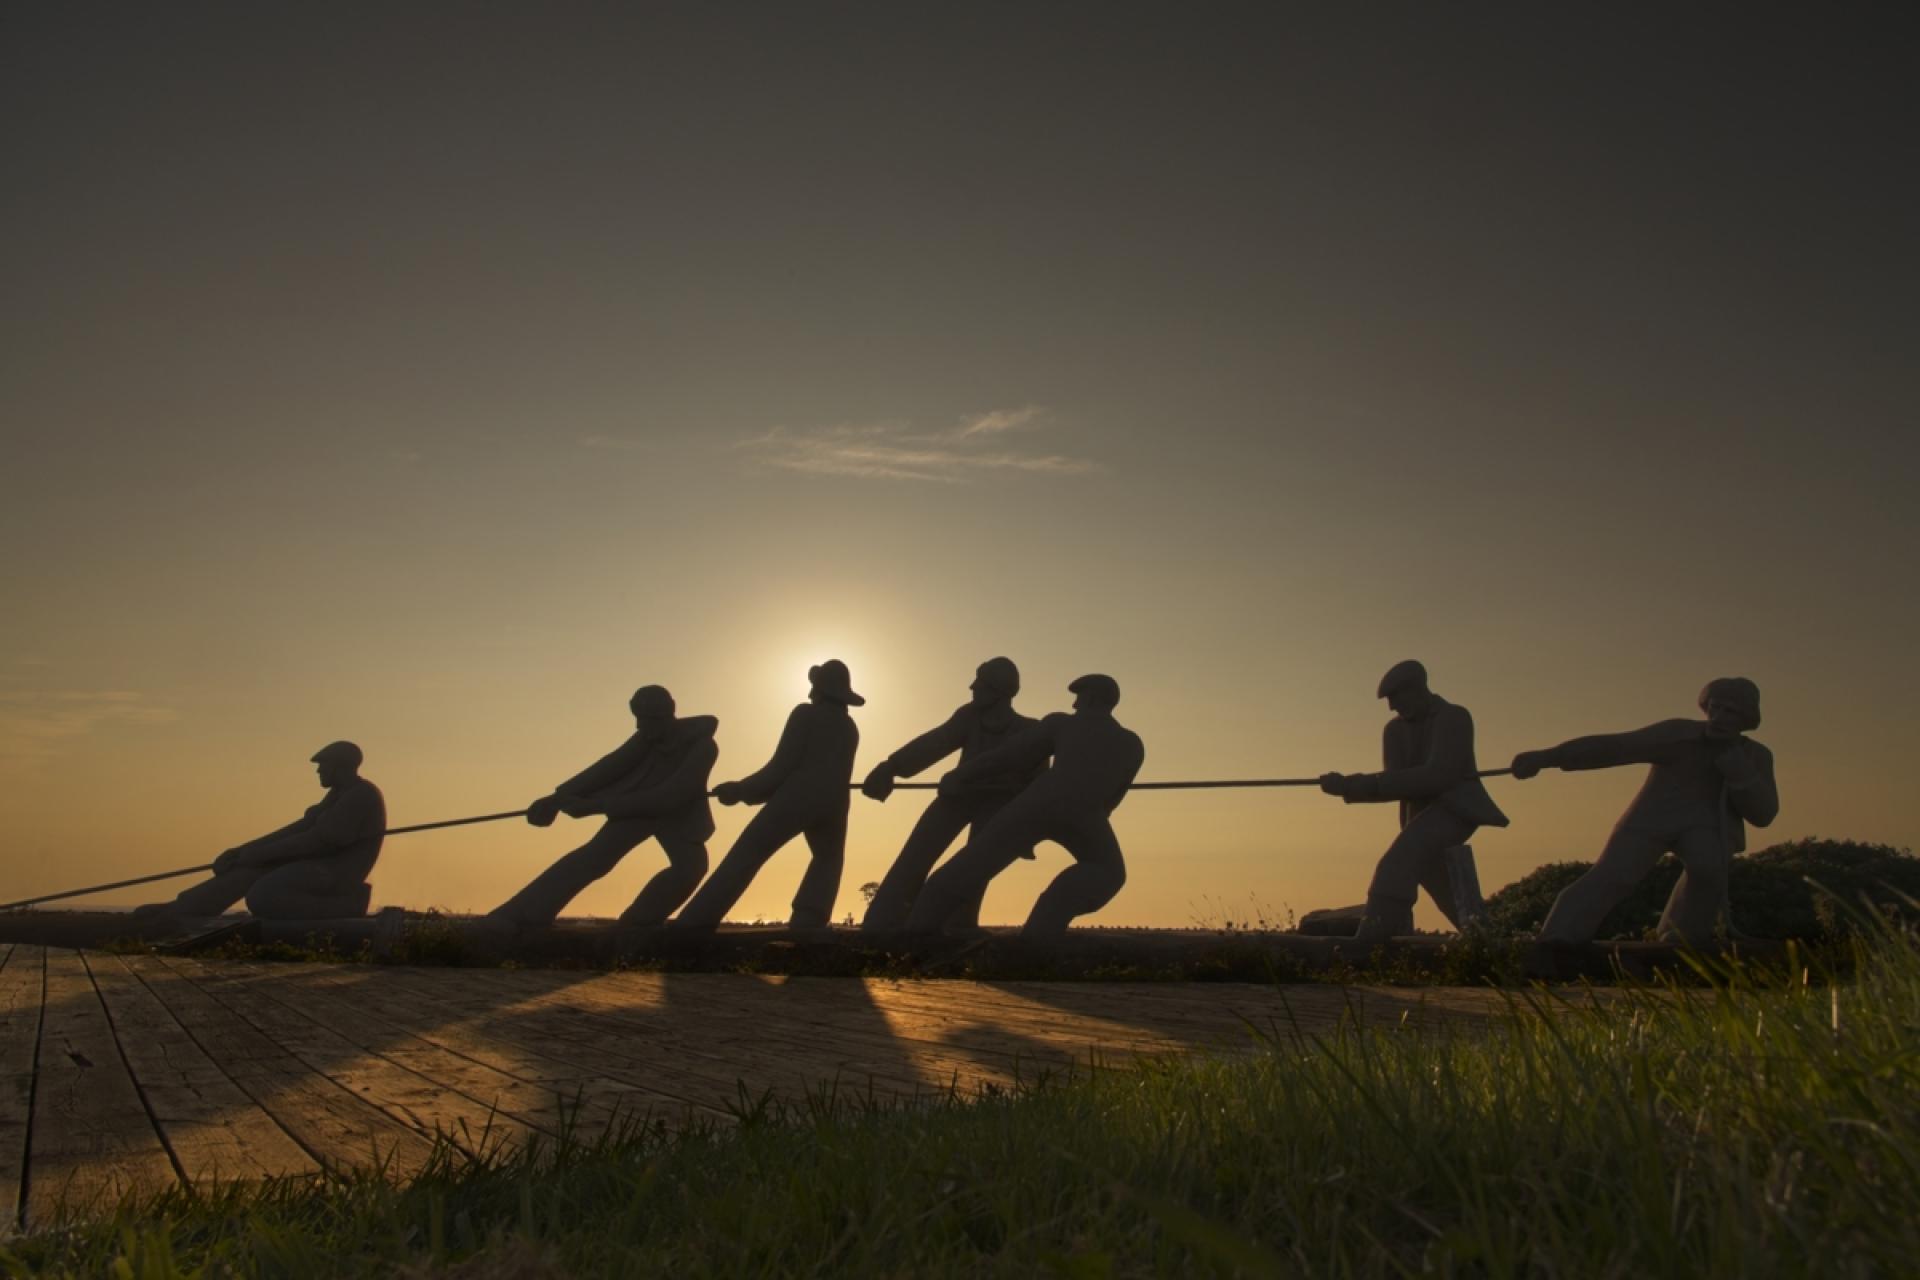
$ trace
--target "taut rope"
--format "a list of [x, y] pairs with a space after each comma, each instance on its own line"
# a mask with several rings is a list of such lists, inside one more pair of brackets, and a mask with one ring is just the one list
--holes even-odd
[[[1306, 778], [1215, 780], [1196, 780], [1132, 783], [1128, 791], [1161, 790], [1270, 788], [1318, 786], [1318, 776]], [[213, 870], [210, 863], [0, 904], [0, 911], [9, 910], [121, 888], [150, 883]], [[525, 817], [525, 809], [389, 828], [383, 834], [390, 836]], [[939, 783], [894, 783], [896, 790], [937, 790]], [[1482, 770], [1476, 775], [1481, 778], [1511, 775], [1512, 769]], [[849, 783], [849, 790], [858, 790], [861, 784]]]

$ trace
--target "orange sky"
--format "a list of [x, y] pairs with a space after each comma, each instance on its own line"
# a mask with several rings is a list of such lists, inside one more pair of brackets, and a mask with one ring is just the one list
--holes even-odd
[[[1006, 11], [1004, 24], [884, 9], [748, 16], [583, 9], [563, 17], [361, 12], [265, 16], [145, 12], [106, 28], [57, 12], [7, 20], [1, 110], [0, 342], [0, 805], [6, 898], [205, 860], [317, 799], [307, 755], [336, 736], [358, 740], [399, 824], [521, 806], [622, 738], [631, 688], [667, 683], [686, 712], [720, 716], [721, 779], [760, 766], [813, 661], [842, 656], [863, 693], [861, 770], [952, 710], [980, 659], [1004, 652], [1023, 666], [1028, 714], [1064, 708], [1073, 675], [1111, 672], [1154, 779], [1309, 774], [1374, 766], [1383, 669], [1413, 655], [1477, 718], [1483, 766], [1569, 736], [1686, 714], [1706, 678], [1741, 673], [1760, 682], [1784, 809], [1764, 841], [1818, 833], [1911, 845], [1912, 595], [1914, 196], [1887, 105], [1905, 76], [1865, 32], [1682, 29], [1592, 13], [1442, 20], [1416, 5], [1392, 21], [1226, 9], [1215, 24]], [[1357, 902], [1394, 818], [1307, 792], [1133, 796], [1117, 814], [1132, 880], [1099, 922], [1180, 925]], [[567, 821], [544, 832], [513, 823], [395, 839], [375, 873], [375, 902], [486, 910], [587, 833]], [[1546, 860], [1592, 856], [1639, 779], [1625, 771], [1492, 784], [1515, 825], [1476, 842], [1489, 889]], [[898, 848], [922, 800], [904, 792], [884, 807], [856, 798], [842, 914]], [[1016, 921], [1065, 855], [1049, 849], [995, 886], [987, 918]], [[661, 862], [646, 846], [574, 908], [612, 915]], [[805, 854], [776, 857], [739, 912], [781, 918]], [[722, 809], [716, 859], [746, 817]]]

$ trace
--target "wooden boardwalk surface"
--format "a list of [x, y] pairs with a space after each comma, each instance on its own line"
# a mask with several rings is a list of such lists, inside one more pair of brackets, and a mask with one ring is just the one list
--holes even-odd
[[439, 1136], [475, 1153], [570, 1127], [590, 1135], [618, 1117], [729, 1118], [731, 1106], [769, 1094], [790, 1099], [831, 1088], [903, 1098], [1009, 1087], [1036, 1077], [1168, 1053], [1245, 1051], [1257, 1042], [1251, 1027], [1318, 1033], [1356, 1016], [1372, 1024], [1482, 1018], [1504, 1007], [1498, 994], [1479, 990], [945, 981], [220, 962], [0, 944], [0, 1198], [26, 1227], [108, 1204], [129, 1192], [377, 1165], [402, 1176], [419, 1168]]

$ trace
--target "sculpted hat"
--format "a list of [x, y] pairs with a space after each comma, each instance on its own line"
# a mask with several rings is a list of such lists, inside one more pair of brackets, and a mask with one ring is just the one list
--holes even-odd
[[1401, 688], [1411, 685], [1426, 687], [1428, 674], [1423, 664], [1415, 660], [1407, 660], [1396, 664], [1382, 677], [1377, 692], [1377, 697], [1385, 699]]
[[309, 758], [315, 763], [338, 763], [357, 770], [363, 762], [363, 753], [357, 745], [348, 741], [341, 740], [327, 744]]
[[648, 718], [669, 717], [675, 713], [675, 702], [668, 690], [659, 685], [648, 685], [637, 689], [630, 700], [630, 708], [635, 715]]
[[976, 684], [983, 684], [1010, 697], [1018, 694], [1020, 687], [1020, 676], [1016, 665], [1007, 657], [994, 657], [981, 664], [976, 671]]
[[1067, 686], [1070, 692], [1084, 695], [1110, 709], [1116, 706], [1120, 698], [1120, 687], [1112, 677], [1102, 674], [1087, 674], [1076, 679]]
[[832, 659], [809, 669], [809, 679], [814, 692], [834, 701], [850, 706], [863, 706], [866, 700], [850, 688], [850, 672], [843, 661]]
[[1743, 731], [1751, 731], [1758, 728], [1761, 721], [1759, 691], [1754, 681], [1743, 677], [1722, 677], [1710, 681], [1701, 691], [1697, 703], [1704, 712], [1710, 699], [1740, 709], [1746, 722]]

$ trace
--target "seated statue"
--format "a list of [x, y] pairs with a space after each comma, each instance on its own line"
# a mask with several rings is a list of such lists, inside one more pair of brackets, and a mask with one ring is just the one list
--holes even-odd
[[335, 919], [365, 915], [371, 892], [367, 879], [380, 853], [386, 826], [384, 799], [377, 785], [359, 775], [364, 753], [351, 742], [335, 741], [311, 756], [326, 795], [300, 818], [282, 828], [222, 852], [213, 862], [213, 876], [180, 892], [172, 901], [139, 907], [137, 915], [216, 917], [244, 897], [248, 911], [263, 919], [300, 920]]

